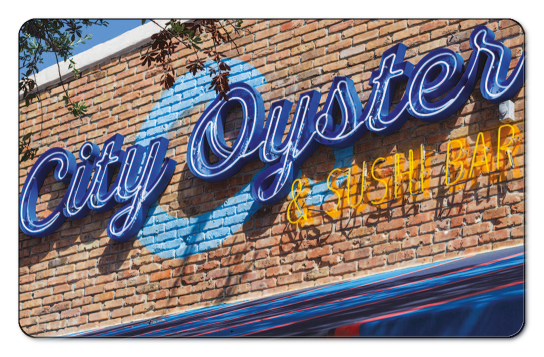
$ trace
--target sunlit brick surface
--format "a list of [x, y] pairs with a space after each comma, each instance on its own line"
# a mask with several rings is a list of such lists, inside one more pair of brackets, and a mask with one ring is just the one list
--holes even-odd
[[[163, 233], [162, 239], [173, 242], [159, 215], [152, 228], [144, 228], [139, 237], [119, 244], [106, 235], [106, 225], [113, 212], [92, 212], [78, 221], [67, 220], [57, 232], [41, 239], [19, 234], [20, 294], [20, 324], [27, 334], [42, 336], [62, 335], [224, 302], [249, 299], [428, 262], [524, 243], [524, 87], [513, 98], [520, 145], [514, 155], [516, 167], [499, 174], [480, 173], [478, 179], [449, 191], [444, 183], [447, 141], [465, 138], [472, 154], [478, 133], [483, 131], [491, 144], [490, 160], [495, 160], [500, 107], [481, 98], [478, 83], [469, 100], [455, 115], [433, 124], [410, 118], [399, 131], [387, 136], [368, 133], [354, 144], [351, 165], [361, 167], [365, 160], [368, 166], [379, 157], [391, 157], [396, 153], [418, 152], [422, 143], [429, 150], [427, 194], [411, 197], [408, 193], [396, 202], [378, 207], [367, 203], [383, 196], [384, 186], [372, 180], [359, 210], [350, 209], [344, 196], [337, 219], [314, 211], [311, 222], [299, 228], [287, 222], [288, 198], [275, 205], [262, 207], [245, 223], [236, 221], [236, 215], [226, 209], [215, 229], [224, 228], [219, 245], [182, 258], [162, 258], [144, 245]], [[296, 103], [300, 94], [309, 90], [321, 91], [323, 105], [334, 76], [350, 76], [364, 106], [372, 90], [368, 83], [371, 72], [377, 69], [384, 51], [400, 41], [408, 47], [405, 59], [415, 64], [432, 49], [448, 48], [462, 55], [466, 62], [472, 53], [468, 39], [475, 26], [485, 24], [512, 52], [511, 70], [515, 66], [525, 44], [521, 26], [510, 20], [297, 20], [243, 21], [248, 33], [231, 44], [222, 46], [228, 57], [250, 63], [259, 73], [233, 71], [230, 82], [245, 79], [244, 72], [262, 81], [254, 83], [265, 101], [266, 116], [272, 102], [284, 98]], [[160, 85], [160, 69], [140, 66], [139, 50], [104, 62], [82, 73], [82, 78], [66, 83], [73, 101], [84, 100], [89, 107], [87, 117], [75, 118], [65, 109], [61, 85], [45, 89], [40, 102], [20, 106], [20, 135], [32, 132], [32, 146], [39, 148], [38, 155], [53, 147], [63, 147], [78, 156], [79, 147], [88, 140], [100, 146], [116, 132], [125, 136], [124, 150], [144, 134], [168, 137], [170, 144], [167, 156], [177, 160], [176, 172], [158, 204], [169, 216], [190, 218], [211, 212], [246, 186], [263, 165], [258, 159], [245, 165], [241, 171], [228, 180], [211, 184], [194, 177], [186, 166], [186, 150], [190, 133], [211, 97], [185, 92], [193, 100], [180, 118], [173, 118], [167, 131], [160, 124], [141, 127], [165, 92]], [[321, 145], [302, 167], [302, 176], [317, 182], [325, 181], [336, 161], [333, 149]], [[58, 204], [68, 186], [49, 177], [44, 183], [38, 203], [39, 215], [45, 215]], [[234, 141], [241, 124], [239, 111], [233, 110], [227, 122], [226, 140]], [[190, 50], [180, 50], [175, 57], [176, 78], [183, 75]], [[27, 161], [20, 166], [20, 189], [33, 163]], [[331, 210], [336, 206], [336, 197], [331, 196], [318, 209]], [[384, 177], [393, 175], [394, 166], [385, 164], [378, 171]], [[403, 96], [405, 84], [399, 86], [395, 96], [396, 102]]]

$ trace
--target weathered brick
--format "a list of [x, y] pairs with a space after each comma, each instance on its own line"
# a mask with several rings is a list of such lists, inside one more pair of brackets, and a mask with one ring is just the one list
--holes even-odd
[[306, 261], [302, 262], [297, 262], [292, 265], [292, 271], [295, 272], [308, 270], [312, 269], [317, 266], [316, 265], [314, 261]]
[[159, 282], [156, 282], [152, 283], [138, 286], [137, 285], [136, 290], [138, 294], [143, 294], [151, 292], [159, 289], [160, 285]]
[[212, 290], [209, 290], [202, 293], [202, 300], [216, 299], [224, 296], [224, 290], [222, 289], [216, 289]]
[[256, 243], [256, 249], [259, 249], [274, 246], [279, 244], [281, 237], [277, 236], [278, 237], [272, 237], [258, 240]]
[[[221, 303], [244, 300], [326, 284], [384, 271], [524, 244], [525, 176], [525, 89], [514, 96], [519, 145], [514, 152], [516, 168], [511, 169], [503, 152], [500, 173], [479, 172], [473, 182], [447, 189], [444, 182], [447, 142], [456, 138], [467, 142], [465, 172], [469, 169], [477, 134], [484, 131], [492, 171], [496, 165], [498, 105], [485, 100], [477, 86], [457, 112], [441, 121], [429, 123], [410, 117], [397, 132], [385, 136], [368, 132], [354, 144], [353, 155], [349, 149], [340, 152], [321, 144], [301, 168], [301, 178], [323, 185], [339, 162], [343, 168], [366, 162], [367, 171], [378, 156], [388, 159], [375, 173], [388, 180], [388, 197], [393, 198], [395, 153], [401, 155], [401, 172], [409, 171], [408, 152], [413, 150], [415, 175], [419, 177], [419, 148], [422, 143], [427, 148], [425, 194], [409, 196], [405, 175], [399, 199], [377, 207], [367, 201], [381, 196], [385, 186], [367, 175], [362, 205], [349, 209], [345, 190], [336, 215], [309, 210], [310, 222], [293, 226], [286, 217], [290, 198], [260, 208], [249, 217], [240, 217], [251, 204], [242, 190], [263, 167], [259, 159], [249, 161], [228, 180], [212, 183], [196, 178], [187, 167], [188, 141], [210, 98], [186, 107], [210, 82], [207, 76], [177, 82], [169, 92], [160, 84], [161, 68], [142, 66], [138, 49], [85, 69], [81, 78], [65, 83], [73, 100], [84, 100], [89, 107], [86, 117], [71, 116], [62, 99], [63, 89], [57, 84], [43, 90], [41, 101], [19, 106], [19, 135], [31, 134], [32, 146], [38, 148], [38, 156], [53, 147], [62, 147], [76, 155], [86, 140], [101, 145], [116, 132], [125, 136], [124, 150], [141, 139], [162, 136], [171, 140], [166, 156], [177, 161], [175, 174], [157, 202], [168, 215], [149, 215], [147, 229], [135, 239], [116, 243], [107, 236], [106, 225], [118, 207], [106, 212], [93, 212], [79, 220], [66, 220], [57, 232], [38, 239], [19, 234], [19, 279], [20, 323], [27, 334], [53, 336], [103, 327]], [[361, 101], [366, 106], [372, 92], [371, 74], [380, 67], [384, 51], [401, 42], [408, 47], [405, 58], [415, 65], [434, 49], [447, 48], [461, 55], [466, 62], [471, 55], [470, 34], [477, 25], [485, 25], [496, 33], [494, 37], [512, 50], [511, 71], [519, 60], [525, 41], [520, 25], [513, 20], [427, 20], [244, 20], [243, 27], [251, 31], [217, 48], [227, 56], [245, 62], [233, 66], [229, 79], [253, 83], [262, 95], [266, 115], [273, 101], [286, 99], [297, 104], [301, 93], [313, 90], [321, 92], [320, 111], [335, 76], [351, 77]], [[44, 217], [60, 204], [68, 185], [57, 181], [51, 172], [44, 182], [37, 204], [37, 216]], [[236, 104], [225, 119], [224, 134], [228, 147], [234, 145], [242, 127], [242, 111]], [[179, 231], [184, 232], [182, 244], [193, 243], [196, 253], [180, 258], [164, 258], [152, 252], [149, 245], [168, 250], [176, 245]], [[180, 47], [174, 52], [172, 65], [177, 79], [187, 73], [187, 62], [195, 58], [192, 50]], [[36, 159], [19, 163], [19, 193]], [[325, 211], [337, 206], [335, 197], [327, 197], [324, 204], [306, 207]], [[405, 94], [405, 83], [400, 82], [393, 94], [392, 109]], [[286, 139], [298, 104], [292, 106], [285, 132], [276, 139]], [[185, 226], [176, 228], [175, 217], [183, 217]], [[206, 36], [203, 50], [213, 44]], [[360, 198], [359, 175], [355, 191]], [[195, 221], [199, 227], [187, 234]], [[211, 217], [208, 222], [195, 217]], [[226, 227], [225, 222], [237, 222]]]
[[167, 279], [171, 277], [172, 271], [170, 270], [166, 270], [164, 271], [153, 273], [150, 276], [150, 282], [154, 281]]
[[179, 305], [189, 305], [194, 304], [198, 302], [200, 302], [201, 298], [202, 298], [200, 294], [193, 294], [191, 295], [183, 296], [179, 298]]
[[463, 227], [463, 236], [470, 236], [479, 234], [487, 232], [492, 228], [492, 224], [489, 222], [483, 222], [485, 223], [474, 224], [476, 225], [467, 226]]
[[89, 320], [90, 322], [97, 321], [101, 321], [109, 319], [110, 315], [110, 312], [108, 311], [104, 311], [95, 313], [89, 315]]
[[365, 248], [361, 249], [344, 252], [344, 258], [345, 262], [358, 259], [363, 259], [369, 257], [371, 254], [371, 248]]
[[277, 284], [280, 285], [290, 284], [297, 283], [301, 282], [303, 279], [304, 273], [301, 272], [299, 273], [288, 275], [283, 275], [277, 278]]
[[276, 276], [280, 275], [287, 274], [291, 271], [291, 266], [289, 265], [280, 265], [282, 266], [271, 267], [273, 268], [268, 268], [266, 271], [266, 275], [267, 277]]
[[328, 267], [324, 267], [317, 270], [313, 270], [306, 273], [306, 278], [309, 280], [313, 280], [329, 276], [329, 269]]
[[312, 259], [326, 255], [332, 254], [332, 246], [326, 246], [318, 248], [309, 250], [308, 253], [308, 259]]
[[490, 208], [495, 208], [497, 205], [497, 197], [490, 197], [492, 198], [483, 199], [478, 201], [474, 200], [468, 203], [467, 206], [467, 211], [468, 213], [476, 211], [481, 211], [486, 210]]
[[228, 268], [229, 272], [229, 274], [238, 274], [243, 273], [249, 271], [253, 268], [253, 264], [251, 263], [244, 263], [240, 264], [231, 266]]
[[435, 232], [434, 237], [433, 242], [438, 243], [445, 241], [446, 241], [457, 238], [460, 234], [460, 230], [458, 229], [453, 229], [451, 230]]
[[374, 246], [373, 249], [373, 254], [376, 255], [384, 254], [384, 253], [388, 254], [392, 252], [397, 251], [401, 249], [401, 243], [399, 242], [390, 242], [392, 243], [387, 243]]
[[357, 271], [357, 266], [358, 262], [349, 262], [351, 263], [339, 264], [332, 267], [331, 266], [330, 274], [333, 275], [339, 275]]
[[494, 242], [504, 240], [509, 238], [509, 232], [506, 228], [502, 230], [496, 231], [480, 235], [479, 242], [480, 244], [484, 244], [490, 242]]
[[[415, 258], [415, 252], [412, 248], [411, 250], [404, 250], [396, 253], [392, 253], [388, 255], [387, 260], [388, 264], [393, 264], [401, 261], [408, 260]], [[438, 247], [438, 245], [436, 245], [432, 247]], [[445, 250], [445, 248], [441, 251]]]
[[439, 244], [430, 245], [426, 246], [422, 246], [417, 249], [416, 253], [418, 257], [432, 255], [444, 252], [446, 249], [446, 243], [441, 243]]
[[382, 232], [386, 231], [385, 232], [403, 227], [405, 222], [403, 218], [398, 218], [400, 219], [397, 219], [386, 222], [379, 223], [377, 226], [377, 231], [378, 233]]

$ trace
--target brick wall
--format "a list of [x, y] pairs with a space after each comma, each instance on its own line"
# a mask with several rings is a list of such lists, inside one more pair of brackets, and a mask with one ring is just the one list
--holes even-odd
[[[186, 149], [190, 133], [210, 97], [186, 88], [167, 93], [160, 86], [160, 70], [141, 66], [137, 50], [84, 71], [82, 77], [67, 84], [74, 101], [84, 100], [89, 107], [88, 115], [79, 119], [69, 114], [62, 100], [62, 88], [58, 85], [44, 91], [39, 102], [20, 106], [20, 135], [32, 132], [32, 146], [39, 148], [38, 155], [53, 147], [63, 147], [76, 155], [83, 142], [92, 141], [99, 146], [116, 132], [125, 135], [124, 150], [144, 134], [170, 138], [168, 156], [177, 160], [176, 173], [148, 219], [154, 219], [135, 239], [119, 244], [106, 235], [106, 223], [114, 211], [103, 213], [92, 212], [78, 221], [67, 220], [57, 232], [41, 239], [19, 234], [20, 291], [19, 295], [20, 325], [27, 334], [42, 336], [61, 335], [221, 303], [264, 296], [390, 270], [524, 243], [524, 87], [513, 99], [521, 146], [514, 152], [516, 167], [497, 174], [481, 173], [476, 180], [449, 190], [444, 184], [447, 141], [464, 138], [472, 153], [478, 132], [484, 132], [494, 151], [497, 146], [498, 106], [483, 99], [477, 85], [469, 100], [454, 116], [433, 124], [410, 118], [399, 131], [384, 137], [369, 132], [354, 145], [349, 165], [370, 167], [377, 157], [389, 158], [378, 170], [382, 177], [393, 175], [392, 156], [396, 153], [418, 152], [421, 143], [428, 151], [426, 193], [378, 207], [367, 202], [381, 198], [385, 186], [371, 180], [362, 205], [357, 210], [348, 208], [345, 194], [334, 217], [313, 211], [311, 221], [298, 227], [289, 223], [286, 215], [289, 199], [261, 208], [244, 223], [220, 218], [218, 227], [236, 230], [220, 239], [217, 247], [195, 246], [194, 253], [179, 259], [175, 254], [154, 254], [156, 242], [170, 234], [174, 245], [177, 231], [162, 220], [166, 217], [192, 217], [212, 212], [242, 189], [263, 166], [259, 159], [245, 165], [239, 173], [226, 181], [211, 184], [193, 177], [186, 164]], [[509, 20], [296, 20], [244, 21], [244, 26], [251, 32], [236, 40], [238, 51], [230, 44], [223, 46], [228, 57], [250, 63], [259, 73], [233, 68], [232, 79], [254, 80], [265, 102], [266, 115], [272, 102], [285, 98], [296, 103], [299, 95], [308, 90], [321, 91], [323, 105], [334, 76], [350, 76], [364, 105], [370, 95], [369, 76], [378, 67], [384, 51], [400, 41], [408, 47], [406, 59], [415, 64], [432, 49], [451, 48], [467, 61], [471, 53], [468, 38], [476, 25], [485, 24], [513, 51], [512, 70], [521, 54], [525, 39], [519, 24]], [[302, 167], [302, 175], [316, 182], [324, 182], [337, 161], [332, 149], [321, 145]], [[163, 96], [173, 96], [170, 105], [175, 106], [181, 98], [192, 97], [192, 104], [165, 127], [159, 117], [153, 126], [146, 120]], [[57, 205], [68, 187], [51, 176], [44, 183], [38, 203], [39, 215], [44, 216]], [[234, 109], [227, 122], [226, 140], [232, 141], [240, 127], [240, 112]], [[185, 63], [191, 51], [179, 50], [174, 63], [178, 76], [186, 75]], [[20, 165], [20, 188], [34, 162], [26, 162]], [[338, 197], [330, 197], [318, 209], [334, 209]], [[394, 97], [399, 101], [405, 89], [401, 86]], [[235, 211], [225, 211], [225, 217], [235, 215]]]

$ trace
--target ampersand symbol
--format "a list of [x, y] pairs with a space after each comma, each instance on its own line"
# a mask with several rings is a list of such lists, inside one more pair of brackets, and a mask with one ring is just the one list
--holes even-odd
[[[306, 210], [303, 210], [297, 201], [303, 192], [304, 184], [301, 179], [297, 179], [292, 183], [291, 194], [292, 199], [288, 206], [287, 213], [287, 218], [291, 224], [297, 224], [302, 219], [304, 219], [303, 223], [308, 220]], [[295, 204], [297, 213], [298, 213], [298, 218], [292, 221], [290, 211], [291, 213], [291, 207], [293, 203]], [[295, 185], [297, 185], [296, 191], [295, 189]]]

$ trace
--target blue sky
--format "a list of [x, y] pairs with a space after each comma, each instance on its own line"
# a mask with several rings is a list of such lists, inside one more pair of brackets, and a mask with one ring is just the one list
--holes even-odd
[[[108, 23], [108, 27], [100, 26], [92, 26], [84, 29], [82, 38], [86, 34], [92, 34], [92, 39], [85, 42], [85, 44], [80, 44], [75, 47], [73, 53], [75, 55], [116, 37], [123, 33], [142, 25], [141, 19], [129, 19], [113, 20], [107, 19]], [[38, 65], [40, 71], [57, 63], [54, 54], [46, 54], [43, 59], [43, 63]]]

